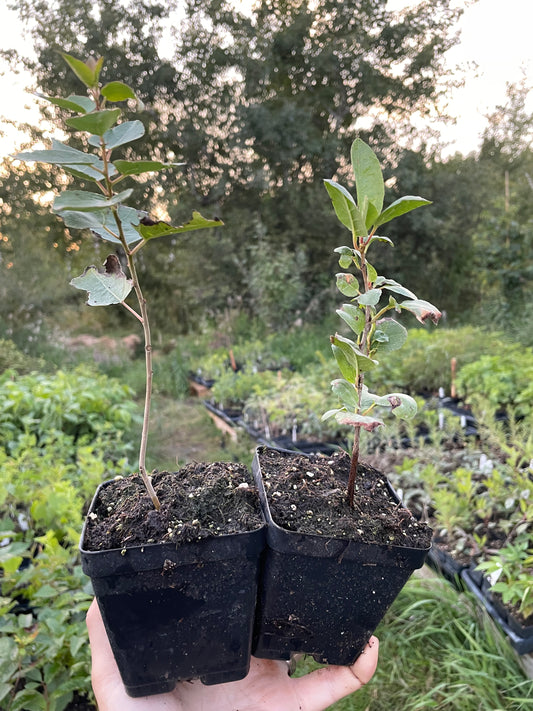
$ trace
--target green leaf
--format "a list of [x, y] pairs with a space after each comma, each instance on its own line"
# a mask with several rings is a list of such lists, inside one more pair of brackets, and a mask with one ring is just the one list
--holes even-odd
[[367, 431], [371, 432], [376, 428], [384, 424], [381, 420], [375, 418], [354, 413], [342, 412], [336, 415], [337, 422], [342, 425], [350, 425], [356, 427], [361, 427]]
[[340, 254], [339, 260], [339, 264], [342, 268], [347, 269], [354, 263], [358, 266], [359, 264], [358, 255], [359, 257], [359, 252], [352, 248], [345, 246], [343, 247], [335, 248], [334, 252]]
[[382, 293], [381, 289], [371, 289], [363, 294], [362, 294], [357, 297], [357, 302], [364, 306], [375, 306], [379, 301], [381, 297]]
[[414, 314], [418, 321], [424, 323], [428, 318], [432, 320], [435, 325], [437, 324], [442, 314], [437, 308], [427, 301], [416, 299], [415, 300], [405, 301], [398, 304], [399, 308], [406, 310]]
[[130, 292], [132, 288], [132, 281], [126, 277], [121, 268], [118, 258], [114, 255], [111, 255], [106, 259], [104, 272], [99, 271], [95, 266], [91, 266], [84, 270], [82, 275], [71, 280], [70, 284], [79, 289], [88, 291], [88, 305], [93, 306], [104, 306], [123, 302]]
[[100, 194], [81, 191], [65, 191], [55, 199], [52, 209], [54, 213], [60, 213], [65, 210], [82, 211], [91, 211], [104, 209], [122, 202], [131, 196], [133, 189], [129, 189], [120, 193], [109, 199]]
[[347, 227], [355, 236], [365, 236], [367, 232], [364, 220], [352, 196], [345, 188], [334, 181], [325, 179], [324, 183], [332, 202], [336, 214], [341, 223]]
[[367, 262], [366, 265], [367, 269], [368, 281], [373, 285], [376, 280], [378, 275], [376, 270], [371, 264]]
[[368, 246], [374, 242], [376, 241], [385, 242], [391, 245], [392, 246], [394, 246], [394, 244], [390, 238], [385, 236], [379, 235], [374, 234], [369, 240], [368, 242]]
[[17, 160], [22, 160], [26, 162], [42, 162], [51, 164], [66, 165], [89, 165], [102, 170], [104, 166], [102, 161], [96, 156], [73, 148], [52, 138], [52, 145], [51, 149], [23, 152], [14, 156]]
[[224, 223], [217, 218], [212, 220], [204, 218], [199, 212], [194, 211], [190, 221], [181, 226], [174, 226], [164, 222], [160, 221], [150, 224], [143, 224], [143, 220], [136, 228], [145, 241], [163, 236], [174, 234], [189, 232], [195, 230], [222, 226]]
[[133, 90], [126, 84], [120, 81], [114, 81], [108, 83], [101, 88], [101, 93], [108, 101], [114, 102], [123, 101], [129, 99], [136, 99], [136, 96]]
[[[352, 340], [344, 337], [338, 334], [331, 338], [332, 344], [340, 349], [345, 356], [349, 364], [353, 366], [358, 371], [368, 371], [376, 366], [378, 362], [363, 354]], [[344, 377], [351, 382], [353, 382], [351, 378], [345, 375]]]
[[321, 420], [324, 421], [332, 417], [337, 415], [337, 413], [343, 412], [343, 410], [338, 408], [334, 409], [331, 409], [326, 412], [321, 416]]
[[402, 419], [410, 419], [416, 414], [417, 410], [416, 401], [411, 397], [402, 393], [393, 393], [383, 396], [379, 396], [369, 392], [365, 385], [363, 389], [361, 400], [361, 409], [364, 410], [373, 405], [381, 407], [390, 408], [394, 415]]
[[343, 379], [336, 379], [331, 382], [332, 391], [341, 401], [346, 408], [350, 408], [357, 409], [359, 404], [357, 391], [353, 383]]
[[355, 276], [351, 274], [347, 273], [338, 273], [336, 276], [336, 283], [337, 287], [341, 293], [349, 298], [356, 297], [359, 293], [359, 284]]
[[[133, 121], [125, 122], [121, 123], [107, 131], [102, 137], [107, 148], [112, 149], [138, 139], [144, 135], [145, 131], [143, 123], [137, 119]], [[89, 144], [95, 146], [100, 146], [100, 138], [97, 136], [91, 136], [89, 139]]]
[[175, 163], [167, 164], [157, 161], [145, 161], [141, 160], [137, 161], [116, 160], [113, 164], [120, 174], [125, 175], [139, 175], [148, 172], [154, 172], [174, 167], [175, 166], [184, 165], [184, 163]]
[[71, 95], [65, 99], [58, 97], [50, 97], [36, 92], [35, 95], [39, 98], [44, 99], [57, 106], [64, 109], [78, 112], [79, 113], [86, 113], [94, 110], [96, 106], [95, 102], [89, 97], [85, 96]]
[[65, 122], [67, 125], [80, 131], [84, 131], [99, 136], [103, 136], [117, 121], [121, 113], [121, 109], [117, 108], [115, 109], [107, 109], [100, 111], [92, 112], [81, 116], [69, 118]]
[[90, 58], [87, 63], [84, 62], [66, 53], [60, 53], [64, 60], [69, 66], [76, 76], [89, 88], [96, 88], [98, 85], [99, 76], [103, 63], [103, 58], [101, 57], [97, 60]]
[[395, 416], [401, 419], [411, 419], [416, 415], [418, 407], [415, 400], [408, 395], [401, 393], [393, 393], [386, 396], [391, 404], [392, 411]]
[[343, 304], [341, 308], [335, 312], [346, 322], [353, 332], [359, 335], [364, 331], [365, 319], [364, 311], [356, 305], [350, 304]]
[[331, 346], [334, 357], [341, 373], [346, 380], [353, 383], [357, 382], [358, 374], [357, 360], [350, 362], [341, 348], [333, 344]]
[[377, 157], [372, 149], [364, 142], [358, 138], [353, 143], [351, 149], [351, 157], [352, 167], [356, 182], [357, 196], [357, 203], [360, 207], [367, 197], [368, 203], [374, 207], [374, 211], [367, 209], [368, 219], [372, 218], [370, 225], [374, 224], [375, 217], [382, 211], [384, 196], [384, 183], [381, 168]]
[[379, 286], [384, 288], [390, 291], [397, 293], [410, 299], [416, 300], [417, 298], [415, 294], [394, 280], [379, 276], [375, 282], [375, 286]]
[[376, 330], [374, 334], [374, 338], [377, 342], [376, 346], [380, 354], [397, 350], [405, 344], [408, 334], [406, 329], [402, 325], [392, 318], [386, 318], [378, 321], [376, 325]]
[[378, 227], [388, 222], [397, 217], [407, 213], [419, 207], [431, 204], [431, 201], [425, 199], [417, 196], [405, 196], [398, 199], [382, 212], [374, 225]]
[[[112, 210], [108, 209], [90, 212], [83, 212], [66, 210], [61, 212], [60, 215], [67, 227], [77, 229], [90, 229], [100, 237], [107, 241], [120, 244], [117, 225]], [[134, 226], [139, 224], [139, 216], [136, 209], [121, 205], [118, 208], [118, 216], [121, 221], [124, 236], [128, 245], [138, 242], [141, 238]]]

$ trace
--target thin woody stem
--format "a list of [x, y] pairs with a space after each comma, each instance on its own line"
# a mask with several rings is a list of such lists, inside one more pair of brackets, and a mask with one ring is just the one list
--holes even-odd
[[[112, 210], [121, 244], [126, 254], [130, 274], [139, 305], [140, 315], [133, 309], [123, 302], [122, 303], [141, 323], [143, 328], [145, 348], [146, 386], [143, 420], [139, 456], [139, 473], [155, 508], [160, 510], [160, 503], [152, 484], [151, 480], [146, 471], [146, 455], [151, 401], [153, 372], [151, 337], [146, 300], [140, 287], [133, 257], [125, 237], [121, 219], [118, 214], [118, 209], [113, 205]], [[102, 160], [104, 165], [105, 193], [110, 199], [113, 195], [113, 186], [109, 176], [109, 154], [102, 137], [100, 141]]]
[[[360, 454], [360, 441], [361, 427], [357, 425], [354, 429], [354, 440], [352, 449], [351, 462], [348, 484], [347, 497], [348, 503], [352, 509], [354, 506], [354, 500], [355, 484]], [[361, 351], [364, 355], [368, 355], [369, 351], [369, 345], [368, 341], [372, 326], [372, 312], [368, 305], [365, 309], [365, 325], [363, 331], [358, 340], [358, 345]], [[365, 294], [369, 289], [368, 272], [365, 255], [365, 242], [364, 238], [357, 239], [354, 234], [353, 240], [360, 253], [360, 269], [362, 276]], [[364, 381], [364, 373], [360, 372], [358, 374], [356, 387], [358, 396], [359, 407], [359, 411]]]

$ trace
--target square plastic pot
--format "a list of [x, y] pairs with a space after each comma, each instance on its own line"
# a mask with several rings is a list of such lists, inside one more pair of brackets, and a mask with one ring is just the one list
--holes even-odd
[[[114, 655], [127, 692], [132, 698], [170, 692], [177, 682], [198, 678], [206, 685], [238, 680], [245, 677], [249, 668], [260, 559], [264, 544], [265, 530], [263, 526], [254, 531], [209, 538], [177, 547], [173, 544], [156, 544], [103, 551], [84, 550], [85, 527], [80, 546], [83, 571], [90, 577]], [[92, 501], [89, 513], [93, 510], [101, 486]]]
[[370, 544], [316, 535], [302, 534], [280, 528], [272, 518], [261, 473], [260, 452], [258, 448], [254, 458], [252, 469], [267, 523], [267, 540], [260, 584], [252, 653], [259, 658], [289, 659], [292, 653], [305, 653], [313, 656], [319, 663], [349, 665], [354, 663], [377, 626], [413, 571], [423, 565], [429, 549], [417, 549]]
[[467, 588], [487, 611], [502, 631], [508, 638], [512, 646], [519, 655], [529, 654], [533, 652], [533, 626], [524, 627], [513, 616], [508, 613], [502, 613], [500, 606], [496, 605], [487, 591], [483, 591], [472, 575], [471, 569], [464, 569], [461, 574]]

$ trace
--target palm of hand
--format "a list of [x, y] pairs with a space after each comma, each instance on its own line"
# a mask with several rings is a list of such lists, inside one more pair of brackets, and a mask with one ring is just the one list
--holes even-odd
[[299, 678], [289, 678], [286, 662], [252, 658], [249, 675], [241, 681], [207, 687], [198, 681], [179, 683], [171, 693], [151, 697], [131, 698], [126, 694], [117, 669], [97, 605], [94, 601], [86, 617], [92, 651], [92, 677], [94, 691], [101, 711], [321, 711], [341, 698], [357, 690], [371, 679], [377, 665], [378, 641], [373, 637], [353, 667], [326, 667]]

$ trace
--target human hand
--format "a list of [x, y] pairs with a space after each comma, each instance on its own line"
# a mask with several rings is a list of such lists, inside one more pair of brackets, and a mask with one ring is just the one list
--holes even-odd
[[99, 711], [312, 711], [321, 711], [345, 696], [358, 690], [371, 679], [377, 666], [379, 641], [372, 636], [367, 646], [352, 667], [330, 666], [319, 669], [299, 678], [291, 678], [288, 674], [287, 662], [259, 659], [252, 657], [249, 674], [239, 681], [205, 687], [200, 681], [178, 683], [172, 692], [143, 698], [131, 698], [126, 694], [107, 636], [97, 604], [94, 600], [86, 616], [92, 654], [92, 683]]

